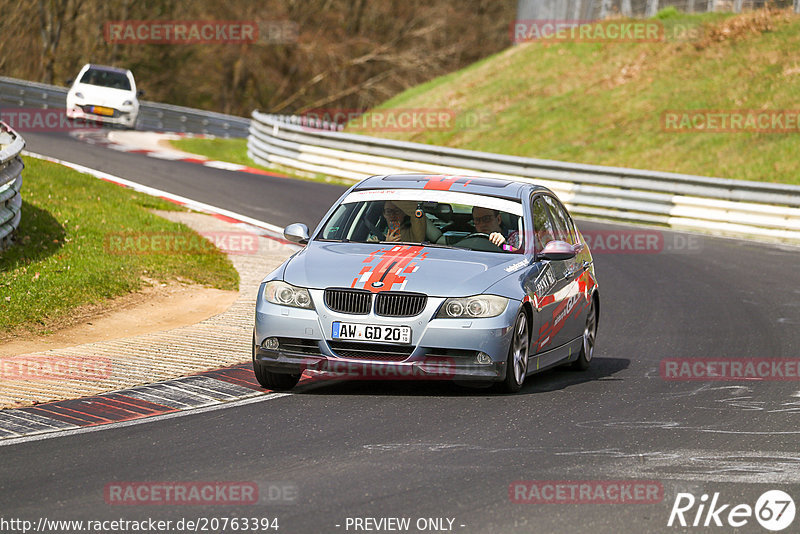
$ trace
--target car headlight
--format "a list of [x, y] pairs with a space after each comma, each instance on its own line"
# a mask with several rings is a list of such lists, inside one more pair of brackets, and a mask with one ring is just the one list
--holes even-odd
[[130, 100], [125, 100], [122, 105], [125, 106], [132, 106], [133, 104], [134, 103]]
[[494, 317], [500, 315], [506, 309], [509, 299], [503, 297], [492, 295], [476, 295], [476, 296], [461, 298], [450, 298], [446, 299], [435, 318], [479, 318]]
[[76, 92], [75, 95], [75, 97], [80, 99], [84, 99], [84, 97], [82, 93], [80, 92]]
[[307, 289], [294, 286], [282, 281], [270, 281], [265, 284], [263, 292], [263, 296], [266, 301], [274, 304], [309, 309], [315, 309]]

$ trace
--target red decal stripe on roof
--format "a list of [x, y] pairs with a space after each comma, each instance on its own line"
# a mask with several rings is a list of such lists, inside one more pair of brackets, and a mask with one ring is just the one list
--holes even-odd
[[439, 190], [449, 190], [452, 186], [460, 177], [431, 176], [428, 181], [424, 187], [424, 189]]

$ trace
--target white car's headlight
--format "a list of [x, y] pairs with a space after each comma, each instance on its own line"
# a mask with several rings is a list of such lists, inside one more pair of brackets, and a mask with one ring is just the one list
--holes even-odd
[[76, 92], [74, 96], [79, 99], [84, 99], [84, 97], [82, 93], [80, 92]]
[[127, 100], [122, 103], [122, 106], [132, 106], [133, 104], [134, 103], [130, 100]]
[[504, 312], [507, 306], [509, 299], [503, 297], [492, 295], [476, 295], [476, 296], [461, 298], [450, 298], [446, 299], [435, 318], [479, 318], [494, 317], [499, 315]]
[[314, 307], [307, 289], [294, 286], [282, 281], [270, 281], [265, 284], [263, 292], [263, 296], [266, 301], [274, 304], [309, 309], [314, 309]]

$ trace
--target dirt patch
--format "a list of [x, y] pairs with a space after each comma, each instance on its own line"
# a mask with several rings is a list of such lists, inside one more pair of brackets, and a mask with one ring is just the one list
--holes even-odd
[[240, 294], [236, 291], [227, 291], [191, 284], [172, 283], [166, 284], [155, 281], [151, 281], [142, 291], [124, 296], [102, 304], [93, 304], [76, 309], [68, 322], [46, 326], [54, 333], [47, 335], [36, 333], [14, 333], [0, 336], [0, 357], [5, 357], [68, 347], [86, 343], [110, 340], [166, 330], [193, 324], [226, 311]]
[[763, 9], [726, 19], [720, 23], [708, 26], [705, 30], [703, 39], [694, 44], [698, 50], [706, 48], [713, 44], [728, 41], [740, 41], [750, 36], [773, 31], [777, 24], [788, 22], [790, 18], [789, 10], [767, 9]]
[[612, 89], [629, 82], [638, 80], [642, 74], [649, 67], [647, 65], [649, 57], [646, 51], [641, 51], [636, 58], [620, 67], [619, 70], [604, 80], [605, 89]]

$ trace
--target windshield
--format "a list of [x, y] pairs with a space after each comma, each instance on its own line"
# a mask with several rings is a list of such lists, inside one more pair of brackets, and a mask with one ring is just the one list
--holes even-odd
[[[398, 195], [382, 191], [362, 191], [349, 195], [326, 222], [322, 230], [317, 236], [317, 240], [332, 241], [421, 244], [500, 253], [521, 253], [524, 248], [523, 238], [524, 234], [522, 211], [520, 202], [461, 193], [448, 195], [438, 191], [438, 197], [451, 195], [451, 199], [431, 200], [430, 191], [405, 190]], [[377, 197], [369, 200], [364, 197]]]
[[131, 90], [131, 86], [127, 76], [123, 73], [97, 69], [88, 69], [81, 78], [80, 83], [124, 90]]

